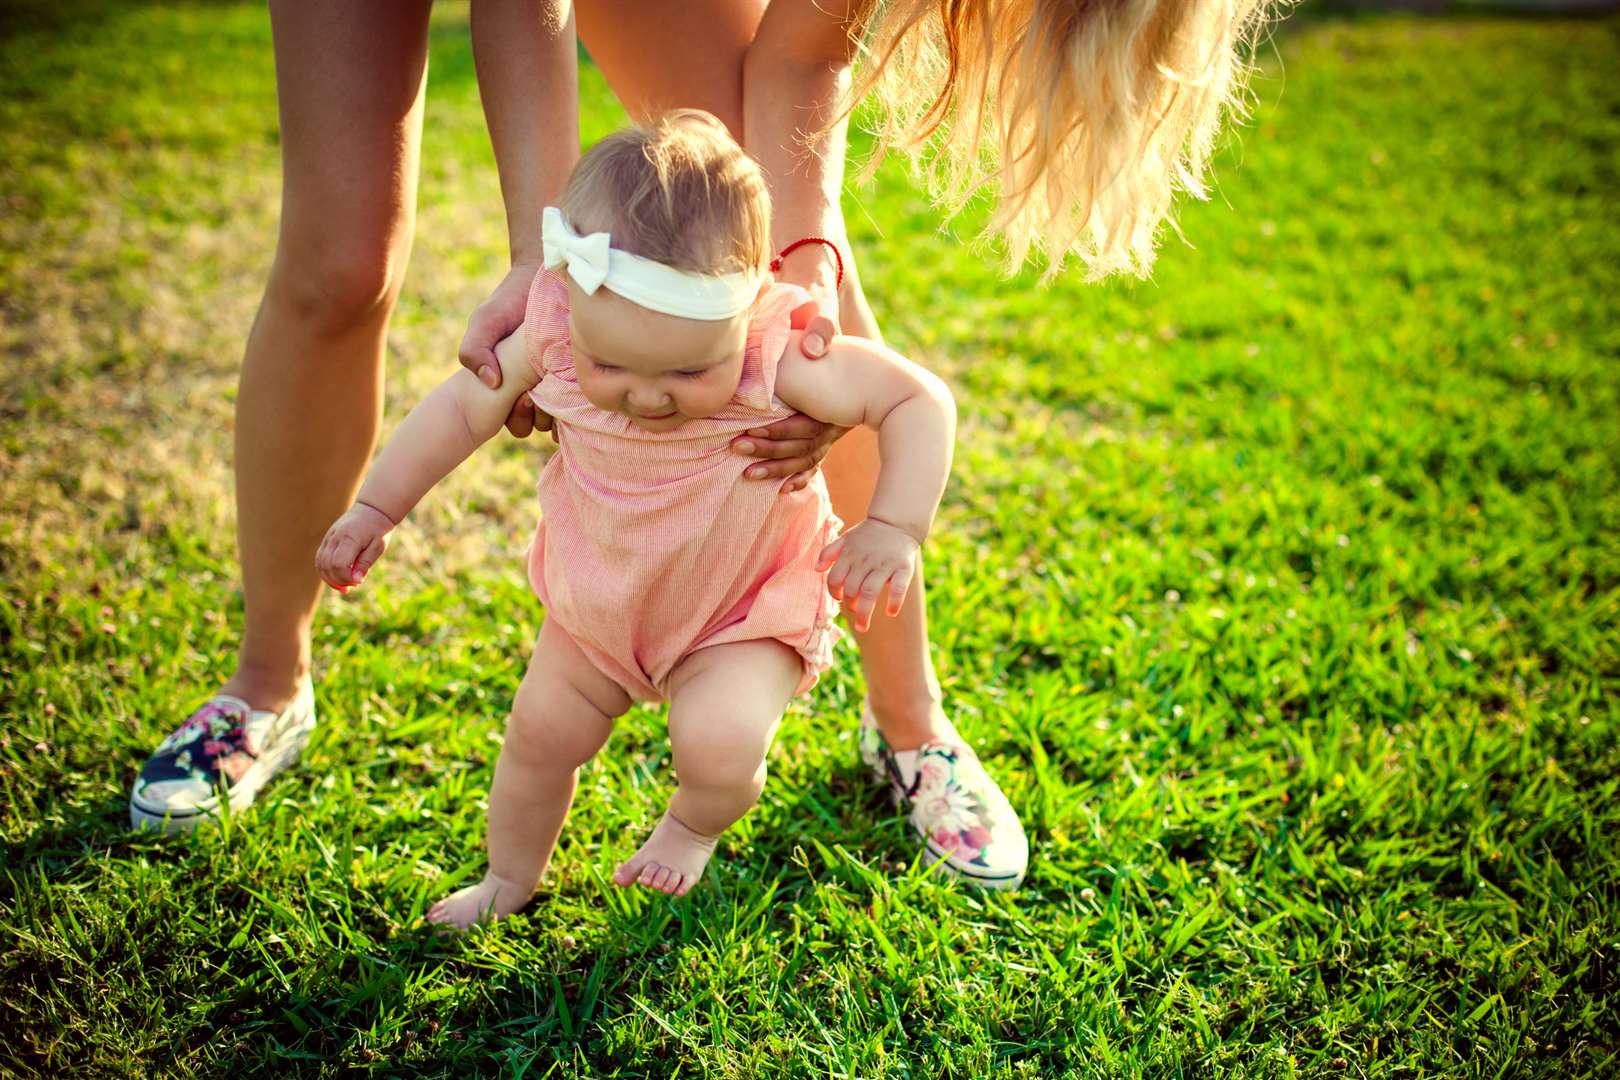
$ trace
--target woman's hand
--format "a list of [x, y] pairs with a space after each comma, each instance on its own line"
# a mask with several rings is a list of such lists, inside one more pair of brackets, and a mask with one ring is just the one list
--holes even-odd
[[891, 617], [898, 615], [915, 574], [920, 552], [920, 541], [901, 528], [873, 518], [867, 518], [843, 534], [819, 553], [817, 571], [827, 571], [827, 586], [833, 598], [849, 604], [849, 613], [856, 629], [863, 632], [870, 628], [871, 618], [884, 587], [888, 586], [888, 601], [884, 612]]
[[800, 413], [752, 430], [732, 441], [734, 452], [765, 459], [745, 469], [745, 476], [751, 479], [789, 478], [781, 487], [782, 492], [797, 491], [806, 486], [833, 443], [849, 429], [826, 424]]
[[316, 565], [324, 582], [341, 593], [346, 593], [363, 581], [370, 568], [385, 552], [389, 534], [397, 524], [381, 511], [366, 504], [357, 502], [330, 527], [317, 552]]
[[[523, 323], [529, 293], [539, 266], [520, 262], [514, 266], [485, 302], [473, 312], [459, 350], [460, 363], [491, 389], [500, 388], [501, 368], [493, 349], [496, 344], [519, 329]], [[516, 399], [505, 425], [512, 435], [523, 439], [536, 429], [553, 431], [552, 417], [535, 407], [529, 396], [525, 394]]]
[[833, 336], [840, 331], [836, 319], [838, 312], [836, 287], [830, 282], [817, 279], [809, 288], [810, 298], [790, 313], [791, 328], [805, 330], [800, 342], [800, 350], [807, 359], [815, 360], [825, 355]]

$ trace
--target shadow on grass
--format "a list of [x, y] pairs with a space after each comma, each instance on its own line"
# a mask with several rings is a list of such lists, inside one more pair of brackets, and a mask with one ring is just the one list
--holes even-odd
[[[676, 1029], [703, 1025], [713, 995], [695, 994], [670, 1007], [668, 989], [688, 965], [760, 964], [758, 939], [791, 937], [824, 919], [823, 903], [859, 911], [898, 883], [887, 871], [916, 857], [906, 824], [856, 768], [846, 768], [770, 807], [773, 821], [794, 823], [757, 832], [752, 846], [721, 858], [699, 889], [680, 901], [611, 885], [607, 863], [597, 864], [501, 925], [454, 938], [421, 924], [401, 925], [412, 905], [408, 889], [372, 887], [344, 866], [327, 875], [309, 841], [284, 833], [264, 845], [255, 839], [282, 823], [248, 816], [214, 830], [177, 837], [129, 829], [125, 800], [113, 797], [69, 809], [0, 853], [0, 904], [8, 915], [0, 941], [0, 981], [23, 998], [47, 1007], [0, 1008], [17, 1034], [0, 1058], [22, 1074], [108, 1069], [122, 1052], [147, 1071], [328, 1072], [332, 1065], [466, 1073], [488, 1069], [491, 1061], [578, 1064], [602, 1056], [607, 1024], [642, 1026], [655, 1044]], [[63, 1029], [50, 1018], [64, 1014], [96, 1017], [101, 1034], [124, 1028], [169, 1031], [162, 1044], [122, 1049], [85, 1029]], [[798, 962], [779, 976], [796, 985]]]

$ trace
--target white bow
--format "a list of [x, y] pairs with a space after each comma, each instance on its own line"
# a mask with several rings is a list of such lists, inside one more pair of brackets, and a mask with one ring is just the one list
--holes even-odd
[[610, 234], [604, 231], [581, 236], [557, 207], [545, 207], [542, 220], [543, 264], [548, 270], [566, 265], [568, 274], [588, 296], [603, 286], [639, 306], [678, 317], [700, 320], [726, 320], [747, 310], [758, 294], [762, 279], [759, 273], [736, 272], [714, 275], [685, 271], [612, 247]]
[[586, 294], [593, 294], [605, 281], [609, 273], [611, 237], [606, 231], [582, 236], [574, 231], [557, 207], [546, 207], [542, 214], [543, 265], [549, 270], [566, 263], [568, 273]]

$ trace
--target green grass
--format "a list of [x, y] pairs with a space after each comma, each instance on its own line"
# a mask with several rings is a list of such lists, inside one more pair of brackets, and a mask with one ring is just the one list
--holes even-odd
[[[906, 831], [859, 770], [852, 735], [862, 686], [853, 651], [786, 722], [763, 803], [727, 840], [715, 872], [684, 903], [613, 891], [603, 872], [636, 845], [669, 788], [662, 719], [638, 709], [587, 773], [543, 902], [492, 932], [448, 944], [420, 930], [423, 907], [480, 864], [481, 818], [502, 719], [541, 617], [519, 568], [542, 445], [504, 440], [430, 499], [364, 595], [328, 605], [319, 626], [322, 726], [304, 763], [237, 821], [175, 841], [129, 835], [125, 794], [152, 745], [227, 672], [239, 623], [227, 457], [235, 371], [273, 245], [278, 182], [273, 72], [260, 6], [70, 7], [6, 12], [0, 38], [0, 356], [0, 1073], [51, 1075], [286, 1074], [857, 1076], [1602, 1076], [1620, 1073], [1620, 707], [1620, 22], [1471, 18], [1299, 19], [1266, 52], [1255, 120], [1221, 157], [1216, 200], [1188, 208], [1150, 283], [1004, 282], [963, 225], [946, 232], [896, 169], [850, 197], [850, 220], [874, 305], [891, 342], [949, 376], [963, 409], [958, 465], [929, 561], [933, 645], [954, 712], [1026, 819], [1034, 846], [1029, 886], [1013, 897], [977, 895], [919, 870]], [[391, 337], [390, 421], [450, 368], [465, 316], [498, 277], [505, 236], [459, 6], [436, 15], [418, 247]], [[618, 122], [600, 78], [585, 70], [588, 136]]]

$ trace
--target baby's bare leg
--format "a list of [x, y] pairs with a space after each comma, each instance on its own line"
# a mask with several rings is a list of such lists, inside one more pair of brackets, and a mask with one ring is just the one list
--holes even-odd
[[620, 887], [638, 883], [679, 897], [696, 884], [720, 834], [753, 807], [763, 788], [766, 775], [765, 758], [783, 712], [803, 676], [802, 660], [794, 650], [774, 640], [721, 644], [694, 653], [677, 668], [670, 681], [669, 730], [678, 787], [662, 820], [639, 850], [616, 870], [613, 881]]
[[442, 900], [427, 913], [431, 922], [463, 929], [486, 919], [502, 918], [519, 910], [532, 896], [552, 854], [575, 792], [578, 768], [598, 751], [611, 733], [612, 720], [628, 709], [631, 701], [622, 688], [595, 668], [561, 627], [549, 618], [543, 625], [526, 674], [516, 694], [490, 795], [487, 834], [490, 869], [483, 880]]

